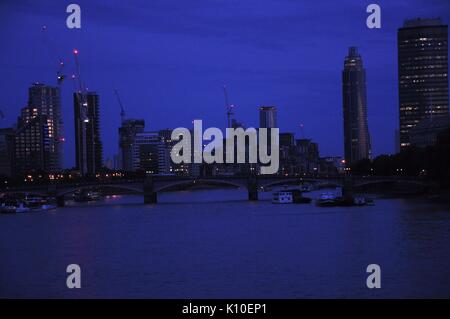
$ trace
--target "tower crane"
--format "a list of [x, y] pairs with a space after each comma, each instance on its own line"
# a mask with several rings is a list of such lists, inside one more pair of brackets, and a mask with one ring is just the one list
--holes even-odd
[[227, 126], [231, 128], [232, 126], [232, 118], [234, 114], [233, 110], [234, 106], [235, 105], [229, 104], [227, 87], [228, 86], [224, 85], [223, 88], [224, 93], [225, 105], [227, 112], [226, 111], [227, 117]]
[[115, 94], [117, 98], [121, 111], [120, 110], [121, 123], [124, 123], [125, 119], [125, 113], [124, 108], [122, 103], [117, 89], [114, 89]]
[[[44, 43], [48, 48], [51, 52], [50, 54], [53, 56], [61, 56], [60, 52], [61, 51], [56, 49], [56, 48], [53, 44], [48, 33], [48, 29], [46, 25], [42, 25], [41, 29], [43, 37], [42, 38]], [[63, 73], [64, 63], [62, 58], [61, 57], [58, 64], [58, 68], [56, 73], [57, 79], [57, 85], [60, 86], [63, 82], [66, 77]]]

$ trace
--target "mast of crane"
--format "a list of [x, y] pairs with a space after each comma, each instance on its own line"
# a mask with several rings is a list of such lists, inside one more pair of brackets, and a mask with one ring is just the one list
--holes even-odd
[[224, 93], [225, 103], [227, 118], [227, 127], [231, 128], [232, 126], [232, 118], [234, 114], [233, 111], [234, 105], [229, 104], [228, 96], [227, 87], [225, 84], [223, 87]]
[[116, 95], [121, 111], [120, 110], [121, 123], [124, 123], [125, 119], [125, 113], [124, 108], [122, 103], [117, 89], [114, 89], [114, 91]]
[[42, 25], [41, 29], [43, 44], [48, 48], [50, 52], [50, 56], [59, 56], [60, 58], [59, 62], [58, 63], [58, 68], [56, 73], [57, 79], [57, 86], [61, 86], [66, 77], [63, 73], [64, 64], [61, 51], [56, 49], [58, 48], [58, 47], [54, 45], [54, 42], [49, 33], [48, 29], [46, 25]]
[[81, 80], [80, 71], [80, 67], [79, 63], [78, 58], [79, 51], [77, 49], [73, 49], [73, 51], [75, 62], [76, 69], [75, 70], [75, 75], [77, 82], [78, 86], [77, 88], [80, 93], [84, 93], [84, 88]]

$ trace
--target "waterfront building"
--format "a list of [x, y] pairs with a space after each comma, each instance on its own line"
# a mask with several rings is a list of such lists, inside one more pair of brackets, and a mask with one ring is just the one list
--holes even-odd
[[436, 144], [440, 133], [450, 128], [450, 116], [445, 117], [441, 116], [431, 119], [424, 119], [417, 124], [414, 128], [410, 130], [409, 139], [411, 146], [423, 147], [432, 146]]
[[119, 129], [119, 146], [121, 161], [121, 168], [125, 171], [133, 171], [133, 146], [135, 142], [135, 138], [136, 134], [144, 131], [145, 127], [145, 121], [142, 119], [128, 119], [123, 121], [121, 126]]
[[170, 174], [170, 150], [164, 142], [164, 139], [159, 132], [141, 132], [135, 134], [135, 140], [132, 149], [132, 159], [133, 165], [132, 167], [134, 171], [141, 171], [147, 174]]
[[100, 133], [100, 109], [99, 96], [94, 92], [87, 92], [85, 93], [75, 92], [74, 96], [75, 144], [76, 166], [82, 176], [95, 174], [101, 170], [103, 163], [103, 148]]
[[13, 175], [14, 171], [14, 135], [15, 133], [13, 128], [1, 128], [0, 131], [0, 175], [9, 177]]
[[344, 69], [342, 73], [343, 105], [344, 133], [344, 151], [346, 164], [349, 166], [356, 161], [371, 157], [371, 144], [368, 126], [367, 113], [366, 88], [366, 81], [365, 70], [363, 66], [363, 61], [356, 47], [350, 47], [348, 54], [345, 58], [344, 63]]
[[319, 147], [317, 143], [313, 142], [309, 139], [296, 139], [296, 174], [315, 174], [319, 173], [320, 162], [319, 153]]
[[414, 19], [405, 21], [403, 27], [398, 29], [398, 78], [399, 100], [399, 137], [400, 149], [403, 149], [411, 144], [410, 137], [410, 131], [425, 118], [447, 117], [449, 113], [448, 96], [448, 26], [442, 23], [441, 19]]
[[274, 106], [261, 106], [259, 109], [259, 117], [260, 123], [259, 127], [262, 128], [277, 128], [277, 108]]
[[59, 87], [47, 86], [36, 81], [29, 89], [28, 105], [21, 109], [21, 113], [18, 119], [14, 141], [15, 147], [15, 152], [14, 156], [16, 173], [20, 175], [29, 173], [38, 172], [44, 173], [60, 171], [62, 167], [63, 145], [64, 139], [62, 135], [63, 127], [61, 112], [61, 100]]

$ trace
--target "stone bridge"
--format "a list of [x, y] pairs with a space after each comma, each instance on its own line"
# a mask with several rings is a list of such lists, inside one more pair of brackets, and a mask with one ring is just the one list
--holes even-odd
[[348, 176], [326, 177], [297, 177], [272, 175], [230, 176], [196, 177], [182, 176], [150, 176], [144, 179], [136, 180], [120, 180], [104, 182], [97, 181], [77, 183], [58, 183], [46, 185], [11, 188], [3, 192], [16, 193], [24, 193], [41, 196], [51, 196], [56, 198], [59, 206], [64, 206], [64, 198], [78, 190], [98, 188], [107, 188], [120, 190], [144, 195], [144, 203], [157, 203], [157, 194], [164, 191], [182, 189], [199, 185], [207, 185], [228, 186], [248, 189], [248, 200], [258, 200], [258, 191], [282, 185], [294, 184], [298, 185], [306, 183], [318, 185], [325, 185], [339, 187], [343, 187], [344, 190], [357, 189], [372, 185], [391, 183], [404, 183], [424, 187], [428, 187], [429, 183], [415, 178], [401, 177], [352, 177]]

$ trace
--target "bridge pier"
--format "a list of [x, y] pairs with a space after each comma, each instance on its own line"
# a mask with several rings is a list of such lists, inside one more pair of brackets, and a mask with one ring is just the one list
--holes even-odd
[[144, 204], [153, 204], [157, 203], [157, 194], [156, 192], [152, 192], [150, 193], [144, 193]]
[[58, 207], [64, 207], [65, 205], [65, 200], [64, 195], [59, 195], [61, 196], [56, 196], [56, 203]]
[[258, 184], [256, 178], [257, 177], [250, 177], [248, 180], [248, 186], [247, 184], [248, 194], [248, 200], [251, 201], [257, 201], [258, 199]]
[[342, 197], [347, 200], [353, 201], [353, 183], [352, 176], [348, 175], [346, 175], [344, 181], [342, 189]]
[[147, 177], [144, 182], [143, 190], [144, 196], [144, 204], [153, 204], [157, 203], [157, 192], [154, 191], [153, 180], [151, 177]]

